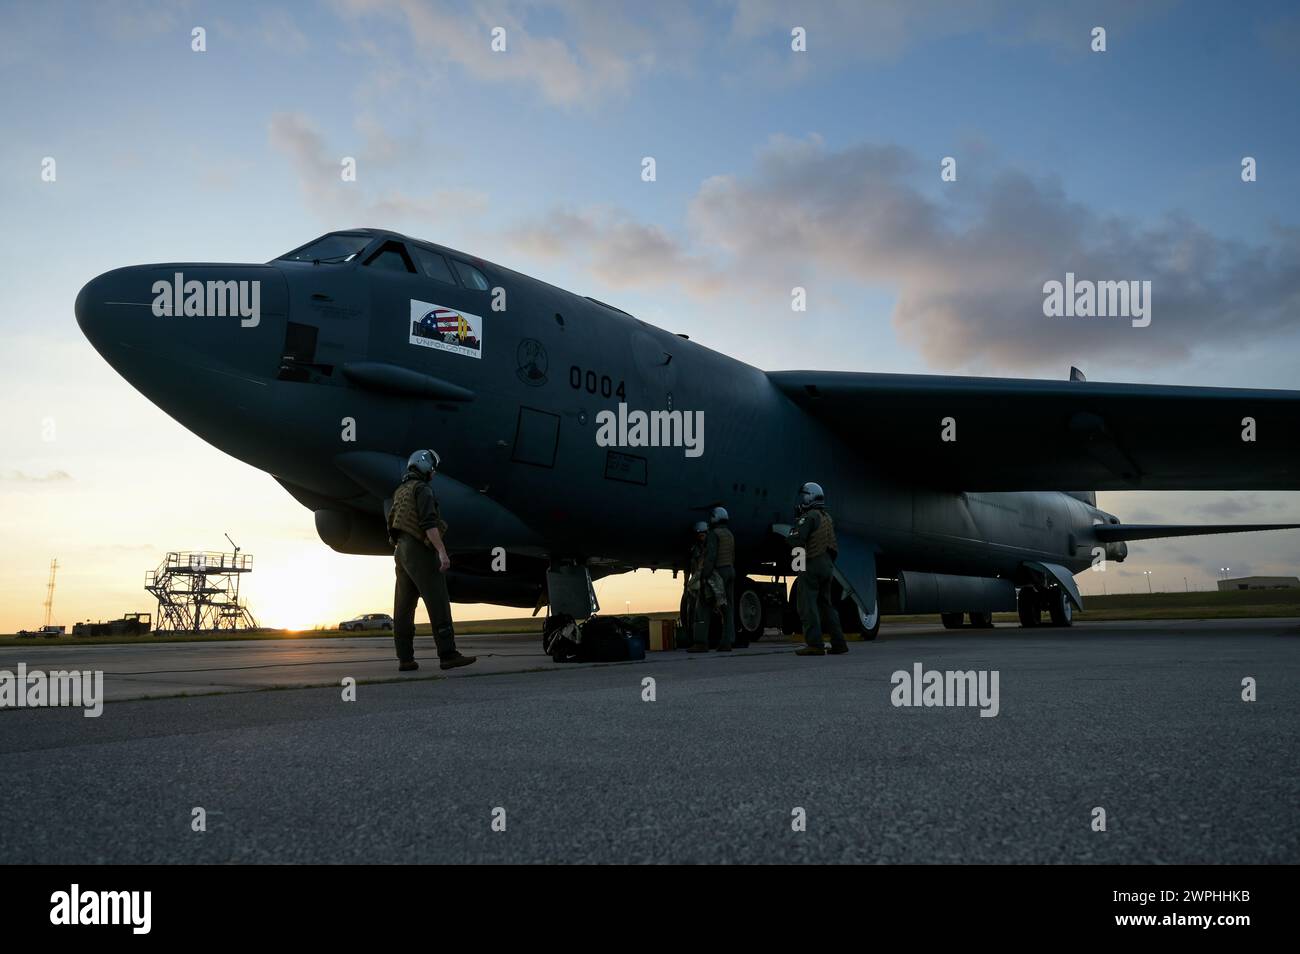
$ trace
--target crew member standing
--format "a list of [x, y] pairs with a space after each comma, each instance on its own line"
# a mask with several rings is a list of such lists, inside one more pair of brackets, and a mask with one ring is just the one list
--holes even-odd
[[693, 528], [695, 539], [690, 548], [684, 581], [683, 612], [683, 633], [679, 643], [682, 648], [689, 648], [693, 643], [693, 633], [699, 607], [699, 594], [701, 582], [700, 572], [705, 551], [708, 528], [707, 521], [696, 521]]
[[419, 599], [423, 598], [430, 620], [442, 670], [447, 670], [475, 663], [477, 657], [461, 655], [456, 648], [449, 596], [444, 575], [451, 566], [443, 539], [447, 526], [441, 518], [436, 498], [430, 483], [440, 462], [437, 454], [431, 450], [418, 450], [409, 456], [406, 474], [394, 494], [387, 521], [389, 538], [394, 546], [396, 580], [393, 617], [393, 631], [400, 672], [419, 669], [414, 657], [414, 621]]
[[826, 509], [824, 492], [818, 483], [808, 482], [801, 487], [799, 501], [796, 508], [799, 519], [787, 537], [792, 548], [804, 549], [804, 569], [797, 575], [798, 609], [806, 644], [796, 655], [819, 656], [827, 654], [822, 641], [823, 628], [828, 630], [831, 638], [830, 654], [836, 655], [848, 652], [838, 613], [831, 601], [831, 590], [834, 558], [838, 555], [833, 522]]
[[[713, 616], [720, 612], [722, 616], [722, 634], [716, 650], [723, 652], [731, 652], [734, 639], [734, 572], [735, 546], [734, 537], [728, 526], [729, 516], [723, 507], [713, 507], [710, 516], [710, 528], [706, 538], [704, 555], [700, 565], [698, 601], [693, 645], [689, 652], [709, 652], [709, 631]], [[721, 586], [716, 589], [712, 577], [716, 571]]]

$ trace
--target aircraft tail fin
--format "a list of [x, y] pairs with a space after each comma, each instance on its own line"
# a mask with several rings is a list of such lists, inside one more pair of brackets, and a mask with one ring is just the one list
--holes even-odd
[[[1083, 502], [1095, 508], [1097, 505], [1095, 491], [1076, 491], [1074, 492], [1065, 492], [1070, 496]], [[1071, 366], [1069, 370], [1069, 381], [1086, 382], [1086, 377], [1082, 371], [1075, 366]]]

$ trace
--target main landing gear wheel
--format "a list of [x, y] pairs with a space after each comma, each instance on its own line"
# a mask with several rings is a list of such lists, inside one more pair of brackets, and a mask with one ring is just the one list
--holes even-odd
[[739, 581], [737, 588], [735, 614], [735, 631], [738, 643], [746, 643], [760, 640], [763, 634], [763, 604], [759, 591], [747, 579]]
[[863, 641], [874, 641], [878, 636], [880, 624], [880, 615], [878, 602], [870, 615], [863, 614], [856, 601], [850, 597], [843, 596], [836, 607], [840, 615], [841, 628], [845, 634], [859, 633]]
[[959, 612], [954, 613], [941, 613], [941, 621], [944, 627], [948, 629], [958, 629], [963, 626], [964, 614]]
[[970, 612], [969, 616], [972, 627], [978, 629], [987, 629], [994, 628], [993, 620], [991, 612]]
[[1063, 587], [1059, 587], [1050, 594], [1049, 611], [1052, 625], [1059, 627], [1072, 627], [1072, 604], [1066, 591]]

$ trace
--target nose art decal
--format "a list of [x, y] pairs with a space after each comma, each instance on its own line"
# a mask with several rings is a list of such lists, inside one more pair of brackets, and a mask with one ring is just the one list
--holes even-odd
[[483, 319], [479, 316], [441, 305], [410, 299], [410, 344], [451, 352], [481, 359], [483, 336]]

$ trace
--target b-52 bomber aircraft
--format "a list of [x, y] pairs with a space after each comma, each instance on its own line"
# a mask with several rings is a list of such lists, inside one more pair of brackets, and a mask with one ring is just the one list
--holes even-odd
[[592, 579], [637, 568], [681, 568], [691, 525], [717, 504], [728, 508], [740, 558], [735, 605], [741, 638], [790, 621], [786, 584], [792, 556], [773, 526], [790, 520], [796, 489], [811, 479], [823, 484], [837, 525], [839, 600], [847, 630], [875, 637], [881, 613], [938, 613], [947, 625], [990, 626], [993, 611], [1018, 611], [1022, 625], [1067, 625], [1082, 601], [1073, 574], [1125, 559], [1127, 541], [1298, 525], [1127, 525], [1095, 505], [1096, 490], [1287, 490], [1300, 488], [1300, 392], [1086, 382], [1076, 371], [1062, 381], [807, 371], [765, 372], [609, 306], [457, 251], [378, 228], [332, 232], [266, 264], [156, 264], [115, 269], [88, 282], [75, 301], [77, 323], [104, 359], [150, 400], [210, 444], [271, 475], [313, 515], [321, 540], [344, 554], [390, 554], [383, 511], [413, 448], [434, 447], [444, 461], [434, 485], [448, 520], [452, 600], [563, 610], [583, 618], [595, 608]]

